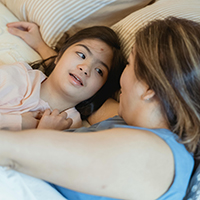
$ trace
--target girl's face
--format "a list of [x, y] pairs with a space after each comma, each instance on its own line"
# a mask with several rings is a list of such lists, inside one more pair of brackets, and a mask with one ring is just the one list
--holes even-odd
[[63, 95], [67, 97], [68, 100], [74, 101], [75, 105], [82, 101], [87, 99], [94, 95], [104, 84], [106, 81], [112, 64], [113, 52], [111, 48], [105, 43], [100, 40], [96, 39], [85, 39], [69, 47], [64, 53], [58, 62], [57, 61], [56, 67], [49, 78], [53, 79], [54, 83], [57, 87], [57, 91], [63, 93]]
[[134, 49], [133, 49], [129, 57], [127, 66], [126, 67], [122, 74], [120, 81], [121, 89], [120, 99], [119, 110], [118, 112], [121, 117], [125, 120], [127, 124], [133, 125], [137, 125], [137, 124], [136, 120], [140, 113], [142, 104], [141, 103], [142, 97], [147, 88], [147, 86], [145, 83], [138, 80], [135, 75], [134, 68]]

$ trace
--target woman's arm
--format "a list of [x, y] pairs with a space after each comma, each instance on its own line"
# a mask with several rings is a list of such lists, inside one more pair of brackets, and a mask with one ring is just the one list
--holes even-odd
[[0, 129], [7, 130], [16, 131], [28, 129], [32, 129], [37, 127], [39, 120], [41, 117], [40, 111], [34, 111], [32, 112], [26, 112], [20, 115], [21, 114], [12, 114], [0, 113]]
[[12, 132], [0, 131], [0, 165], [9, 166], [16, 170], [77, 191], [102, 196], [124, 199], [155, 199], [166, 191], [170, 185], [173, 179], [173, 157], [171, 151], [164, 141], [153, 134], [148, 132], [129, 129], [112, 129], [93, 133], [71, 133], [49, 130], [32, 130], [17, 132]]
[[25, 22], [13, 22], [7, 24], [8, 30], [8, 32], [19, 37], [25, 41], [29, 46], [39, 53], [43, 60], [44, 59], [45, 59], [55, 55], [57, 55], [57, 53], [45, 43], [41, 36], [39, 29], [39, 28], [35, 23]]
[[20, 115], [4, 114], [0, 113], [0, 129], [9, 130], [17, 131], [22, 129], [22, 119], [21, 115]]

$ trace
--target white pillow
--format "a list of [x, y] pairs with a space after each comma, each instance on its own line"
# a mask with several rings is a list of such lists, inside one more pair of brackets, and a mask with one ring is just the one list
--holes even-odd
[[33, 62], [33, 61], [41, 59], [41, 57], [30, 47], [20, 38], [10, 34], [7, 30], [6, 24], [9, 22], [18, 21], [18, 20], [1, 2], [0, 5], [0, 64], [9, 64], [18, 61]]
[[40, 27], [41, 34], [44, 40], [49, 46], [54, 47], [59, 40], [67, 30], [70, 35], [83, 28], [94, 25], [103, 25], [110, 26], [112, 25], [134, 11], [139, 9], [147, 5], [151, 0], [90, 0], [1, 0], [2, 3], [12, 11], [19, 20], [25, 21], [29, 21], [37, 23]]
[[135, 35], [138, 30], [150, 21], [154, 20], [155, 19], [163, 19], [170, 16], [179, 17], [188, 19], [200, 22], [200, 0], [159, 0], [152, 4], [131, 14], [125, 18], [114, 25], [113, 24], [112, 28], [119, 36], [125, 56], [128, 58], [129, 55], [132, 47], [135, 41]]
[[52, 187], [46, 182], [40, 179], [35, 178], [16, 171], [5, 168], [0, 166], [0, 200], [66, 200], [57, 190]]

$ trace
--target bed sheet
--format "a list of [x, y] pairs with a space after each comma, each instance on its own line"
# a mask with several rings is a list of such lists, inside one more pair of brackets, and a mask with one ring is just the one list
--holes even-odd
[[18, 172], [7, 168], [5, 167], [0, 167], [0, 200], [66, 200], [66, 198], [65, 198], [52, 187], [44, 181], [24, 174]]

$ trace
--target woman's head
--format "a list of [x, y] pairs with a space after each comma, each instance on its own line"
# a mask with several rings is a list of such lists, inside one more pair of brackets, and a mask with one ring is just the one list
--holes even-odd
[[178, 135], [185, 144], [189, 151], [194, 152], [200, 136], [200, 102], [200, 33], [200, 24], [189, 20], [170, 17], [168, 19], [153, 21], [140, 31], [137, 34], [136, 39], [134, 57], [134, 68], [137, 79], [143, 81], [148, 85], [149, 89], [153, 90], [161, 105], [163, 113], [165, 113], [170, 129]]
[[[96, 26], [84, 29], [78, 32], [74, 35], [66, 40], [62, 47], [59, 51], [56, 59], [56, 63], [58, 63], [68, 50], [68, 49], [77, 44], [81, 44], [82, 41], [98, 41], [102, 42], [110, 48], [112, 52], [111, 59], [110, 57], [111, 62], [109, 68], [109, 72], [105, 83], [98, 92], [91, 96], [88, 96], [88, 98], [81, 102], [76, 106], [77, 110], [81, 112], [82, 118], [86, 118], [93, 112], [99, 108], [107, 98], [113, 96], [118, 89], [120, 88], [119, 83], [119, 79], [122, 72], [125, 66], [125, 59], [120, 48], [119, 40], [117, 36], [113, 30], [107, 27], [103, 26]], [[51, 62], [51, 64], [45, 70], [47, 75], [51, 74], [55, 67], [55, 62]]]

